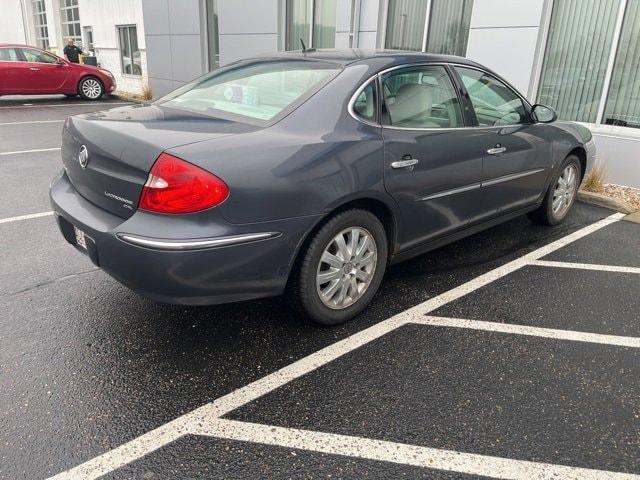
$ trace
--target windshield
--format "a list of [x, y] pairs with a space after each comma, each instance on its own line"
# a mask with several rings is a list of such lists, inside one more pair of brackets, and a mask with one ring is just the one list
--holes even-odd
[[179, 89], [158, 102], [164, 106], [215, 116], [226, 113], [267, 121], [272, 119], [288, 108], [292, 108], [314, 93], [340, 71], [340, 67], [334, 64], [320, 62], [284, 60], [243, 65], [206, 77]]

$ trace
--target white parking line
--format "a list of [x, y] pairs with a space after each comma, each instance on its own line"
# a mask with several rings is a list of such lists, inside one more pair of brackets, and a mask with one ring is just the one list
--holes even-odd
[[23, 215], [0, 219], [0, 224], [15, 222], [25, 220], [43, 217], [53, 215], [54, 211], [49, 211], [45, 212]]
[[27, 108], [38, 108], [61, 107], [80, 107], [94, 105], [102, 105], [107, 108], [111, 105], [129, 105], [133, 102], [88, 102], [86, 103], [55, 104], [37, 105], [39, 104], [23, 104], [11, 106], [0, 106], [0, 109], [12, 109], [17, 110]]
[[65, 120], [39, 120], [37, 121], [26, 121], [12, 122], [8, 122], [0, 123], [0, 126], [17, 125], [37, 124], [56, 123], [64, 123]]
[[444, 305], [511, 273], [535, 260], [539, 259], [622, 218], [624, 214], [617, 213], [594, 223], [473, 279], [457, 287], [324, 348], [285, 367], [217, 399], [122, 445], [69, 470], [52, 477], [54, 479], [94, 479], [134, 461], [171, 442], [182, 435], [191, 431], [196, 431], [200, 426], [217, 420], [222, 416], [366, 344], [388, 333], [405, 324], [421, 318]]
[[565, 262], [540, 260], [537, 260], [530, 263], [533, 265], [545, 267], [565, 268], [572, 269], [579, 269], [590, 270], [611, 272], [630, 273], [640, 274], [640, 267], [631, 267], [608, 265]]
[[461, 473], [493, 478], [531, 480], [536, 479], [628, 480], [640, 478], [637, 475], [512, 459], [418, 446], [337, 434], [219, 419], [208, 424], [200, 426], [191, 433], [239, 441], [243, 441], [366, 459]]
[[35, 149], [31, 150], [14, 151], [6, 152], [0, 152], [0, 156], [5, 156], [17, 154], [31, 153], [44, 152], [53, 151], [57, 151], [61, 150], [61, 147], [56, 147], [54, 148]]
[[427, 316], [422, 318], [413, 319], [410, 323], [433, 326], [457, 328], [531, 336], [554, 339], [627, 347], [636, 348], [640, 348], [640, 338], [634, 337], [610, 335], [568, 330], [555, 329], [503, 323], [445, 317]]

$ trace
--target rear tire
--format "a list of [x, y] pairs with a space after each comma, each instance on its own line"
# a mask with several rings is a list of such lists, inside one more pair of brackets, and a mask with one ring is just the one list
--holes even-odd
[[530, 213], [529, 216], [535, 223], [552, 226], [560, 223], [564, 220], [574, 204], [580, 184], [582, 176], [580, 159], [574, 155], [569, 155], [564, 161], [552, 181], [541, 205], [536, 211]]
[[85, 100], [99, 100], [103, 96], [104, 92], [104, 87], [101, 81], [95, 77], [89, 76], [83, 78], [80, 82], [78, 86], [78, 94]]
[[289, 292], [295, 308], [315, 323], [326, 326], [338, 325], [349, 320], [358, 314], [368, 305], [380, 286], [386, 268], [388, 253], [388, 243], [384, 227], [378, 218], [369, 211], [357, 209], [351, 209], [337, 214], [328, 220], [312, 238], [305, 251], [301, 252], [301, 259], [297, 269], [293, 274]]

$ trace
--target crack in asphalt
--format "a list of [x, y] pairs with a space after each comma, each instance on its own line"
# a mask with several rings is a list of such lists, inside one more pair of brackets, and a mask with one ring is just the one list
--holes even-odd
[[39, 288], [45, 286], [61, 281], [67, 280], [73, 278], [100, 270], [99, 266], [95, 268], [71, 274], [66, 275], [59, 277], [43, 282], [24, 288], [15, 292], [9, 293], [8, 296], [13, 296], [28, 292]]

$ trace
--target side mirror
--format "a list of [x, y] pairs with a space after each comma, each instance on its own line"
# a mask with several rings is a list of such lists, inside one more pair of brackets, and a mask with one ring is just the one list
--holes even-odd
[[542, 123], [549, 123], [553, 122], [557, 119], [557, 115], [555, 111], [551, 108], [541, 104], [535, 104], [532, 109], [532, 113], [536, 121]]

